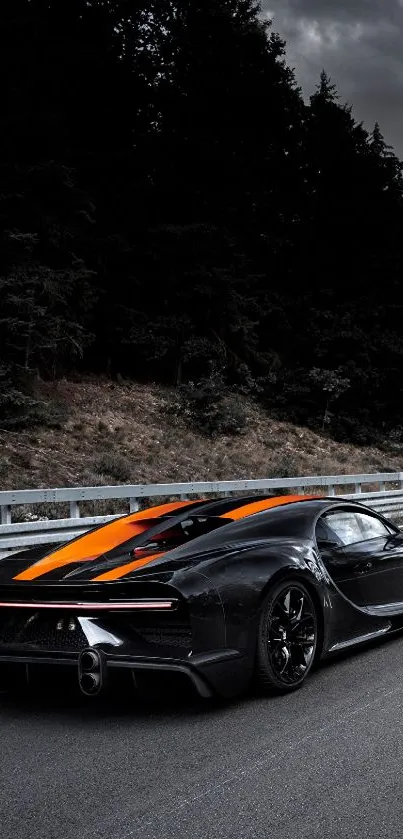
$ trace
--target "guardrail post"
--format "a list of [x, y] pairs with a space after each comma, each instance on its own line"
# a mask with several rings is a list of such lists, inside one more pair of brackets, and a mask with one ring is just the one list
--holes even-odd
[[69, 505], [70, 513], [70, 518], [72, 518], [76, 519], [80, 517], [80, 510], [78, 501], [70, 501]]
[[9, 505], [3, 505], [5, 506], [1, 506], [1, 524], [11, 524], [11, 506]]
[[180, 496], [180, 500], [185, 501], [189, 500], [187, 495], [185, 494], [181, 494]]
[[328, 488], [328, 493], [326, 493], [330, 496], [334, 496], [335, 494], [335, 489], [334, 485], [329, 485]]
[[296, 489], [296, 494], [299, 495], [304, 495], [304, 488], [302, 486], [298, 486]]
[[362, 485], [360, 483], [356, 483], [355, 486], [355, 494], [361, 494], [362, 492]]
[[385, 490], [385, 482], [381, 481], [383, 482], [379, 482], [379, 491], [384, 492]]
[[129, 498], [129, 509], [130, 513], [134, 513], [139, 511], [139, 504], [137, 498]]

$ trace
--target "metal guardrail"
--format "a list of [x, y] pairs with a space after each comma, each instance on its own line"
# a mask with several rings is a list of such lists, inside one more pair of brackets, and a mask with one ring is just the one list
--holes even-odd
[[[261, 493], [266, 491], [293, 490], [298, 494], [317, 492], [331, 496], [342, 495], [346, 498], [355, 498], [384, 514], [403, 515], [403, 472], [350, 475], [316, 476], [235, 481], [203, 482], [168, 484], [83, 487], [5, 491], [0, 492], [1, 523], [0, 528], [0, 551], [35, 545], [63, 542], [80, 535], [90, 528], [117, 517], [112, 515], [80, 517], [80, 502], [122, 499], [122, 510], [120, 515], [138, 510], [141, 501], [158, 497], [167, 498], [214, 495], [230, 495], [234, 493]], [[12, 522], [12, 511], [16, 506], [69, 503], [70, 518], [35, 521]], [[354, 493], [344, 493], [347, 487], [354, 487]], [[363, 487], [371, 487], [371, 492], [363, 492]]]
[[344, 494], [342, 498], [353, 499], [359, 501], [375, 511], [388, 517], [399, 516], [403, 516], [403, 490], [396, 490], [396, 491], [381, 493], [374, 492], [370, 493], [351, 494]]
[[81, 535], [91, 528], [103, 524], [120, 516], [119, 515], [75, 518], [52, 520], [42, 520], [29, 522], [13, 523], [0, 526], [0, 550], [17, 547], [26, 547], [38, 545], [43, 545], [67, 541]]

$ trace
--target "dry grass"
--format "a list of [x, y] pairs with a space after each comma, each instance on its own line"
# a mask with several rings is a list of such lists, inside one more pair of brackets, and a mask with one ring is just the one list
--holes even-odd
[[[0, 431], [0, 489], [36, 488], [128, 483], [159, 483], [261, 478], [390, 471], [401, 471], [403, 457], [397, 453], [389, 455], [374, 447], [362, 448], [338, 443], [304, 428], [275, 421], [251, 401], [244, 400], [247, 423], [245, 432], [237, 437], [223, 436], [213, 441], [188, 428], [180, 417], [174, 417], [167, 411], [173, 394], [168, 388], [132, 383], [118, 383], [91, 378], [79, 382], [61, 381], [45, 387], [46, 395], [65, 407], [65, 418], [60, 428], [38, 428], [16, 433]], [[85, 509], [89, 514], [102, 513], [101, 505], [97, 503]]]

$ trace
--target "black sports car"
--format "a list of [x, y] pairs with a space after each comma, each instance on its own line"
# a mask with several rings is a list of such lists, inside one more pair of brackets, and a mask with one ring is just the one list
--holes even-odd
[[185, 674], [202, 696], [234, 696], [254, 681], [267, 691], [289, 691], [301, 686], [315, 661], [343, 648], [403, 628], [403, 535], [396, 526], [361, 504], [343, 499], [308, 496], [254, 497], [170, 503], [116, 519], [54, 549], [22, 551], [0, 560], [0, 684], [12, 686], [17, 678], [29, 678], [36, 672], [76, 672], [82, 693], [96, 694], [118, 675], [135, 682], [140, 673], [168, 671]]

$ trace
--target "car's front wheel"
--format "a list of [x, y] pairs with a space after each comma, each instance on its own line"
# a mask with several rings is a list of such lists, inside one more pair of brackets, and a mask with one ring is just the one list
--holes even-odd
[[267, 595], [262, 607], [259, 625], [256, 656], [256, 677], [258, 686], [269, 692], [288, 692], [299, 688], [306, 678], [313, 664], [318, 644], [318, 619], [315, 605], [307, 588], [299, 581], [288, 580], [275, 585]]

